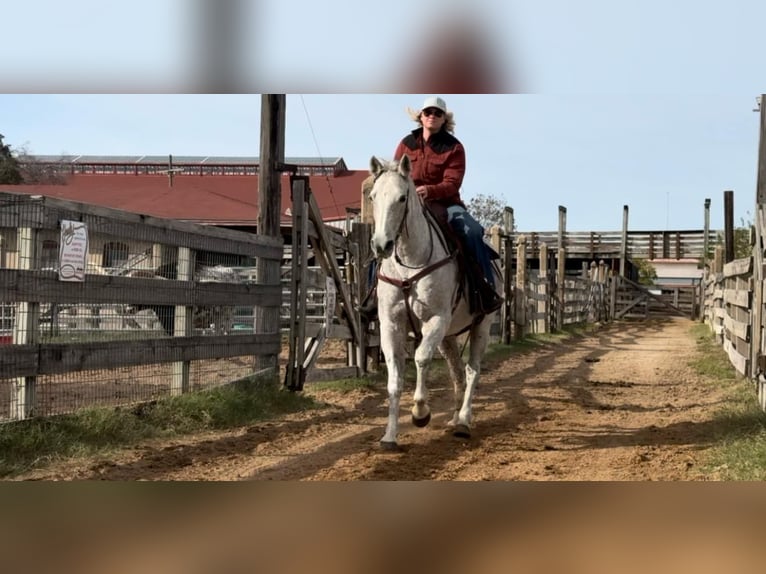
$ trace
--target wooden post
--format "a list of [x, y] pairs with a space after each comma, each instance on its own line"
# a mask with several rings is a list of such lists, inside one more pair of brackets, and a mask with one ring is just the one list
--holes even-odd
[[710, 245], [709, 239], [710, 227], [710, 208], [711, 200], [707, 198], [704, 203], [704, 233], [703, 262], [703, 270], [708, 261]]
[[[172, 363], [172, 373], [170, 395], [178, 395], [190, 392], [190, 361], [180, 361]], [[175, 306], [173, 337], [190, 337], [193, 332], [193, 306]], [[177, 281], [189, 281], [193, 280], [194, 258], [195, 254], [191, 249], [180, 246], [177, 250]]]
[[[259, 208], [257, 228], [258, 235], [280, 238], [281, 198], [281, 167], [284, 162], [285, 134], [285, 118], [286, 98], [285, 94], [263, 94], [261, 98], [261, 127], [258, 202]], [[258, 307], [255, 310], [255, 333], [279, 333], [279, 309]], [[256, 282], [263, 285], [280, 285], [280, 262], [259, 259], [256, 264]], [[277, 368], [277, 355], [255, 357], [256, 371]]]
[[558, 308], [556, 329], [560, 331], [564, 329], [564, 323], [565, 301], [566, 296], [565, 289], [565, 282], [566, 274], [565, 270], [566, 252], [564, 248], [558, 248], [557, 261], [558, 265], [557, 272], [557, 298]]
[[557, 253], [556, 296], [558, 307], [557, 309], [555, 329], [559, 330], [563, 329], [564, 323], [565, 282], [566, 256], [566, 215], [567, 211], [564, 206], [558, 206], [558, 240]]
[[522, 339], [526, 333], [526, 321], [527, 323], [526, 310], [527, 301], [526, 292], [526, 237], [522, 235], [518, 237], [517, 248], [516, 290], [515, 305], [515, 339]]
[[492, 247], [498, 254], [501, 253], [501, 237], [502, 233], [500, 227], [495, 225], [490, 228], [490, 243]]
[[290, 326], [288, 360], [286, 367], [285, 380], [285, 385], [289, 390], [298, 391], [302, 390], [306, 379], [305, 358], [306, 330], [307, 271], [307, 245], [308, 217], [305, 211], [305, 191], [308, 177], [294, 177], [291, 183], [292, 213], [291, 248]]
[[374, 178], [371, 174], [362, 182], [361, 189], [361, 207], [360, 218], [363, 223], [372, 224], [374, 220], [373, 216], [372, 205], [369, 195], [372, 189], [374, 182]]
[[[38, 343], [39, 337], [40, 302], [18, 302], [16, 306], [16, 317], [14, 322], [13, 339], [13, 345], [33, 345]], [[11, 389], [10, 406], [10, 420], [20, 420], [28, 418], [34, 415], [34, 410], [37, 376], [27, 376], [16, 378]], [[24, 270], [35, 270], [37, 261], [37, 247], [38, 233], [36, 229], [27, 227], [17, 229], [17, 269]]]
[[725, 263], [728, 263], [734, 260], [735, 251], [734, 250], [734, 217], [733, 212], [734, 208], [733, 201], [733, 191], [729, 190], [724, 191], [724, 219], [725, 241]]
[[505, 235], [503, 276], [504, 284], [504, 301], [501, 315], [502, 323], [501, 337], [504, 344], [510, 344], [511, 339], [512, 323], [514, 313], [513, 300], [513, 295], [514, 291], [512, 281], [513, 249], [514, 213], [511, 207], [506, 206], [504, 210], [503, 219], [503, 224]]
[[764, 236], [766, 221], [766, 95], [762, 94], [758, 100], [760, 117], [758, 162], [757, 171], [756, 205], [754, 227], [755, 225], [755, 244], [753, 248], [753, 272], [754, 290], [753, 305], [751, 317], [751, 352], [750, 361], [751, 369], [750, 376], [756, 382], [761, 409], [766, 410], [766, 381], [760, 358], [764, 355], [766, 340], [764, 336], [764, 299], [763, 295], [764, 283], [764, 250], [766, 246]]
[[558, 206], [558, 249], [560, 250], [566, 247], [565, 243], [566, 227], [566, 215], [567, 211], [565, 206]]
[[514, 212], [513, 208], [507, 206], [504, 208], [503, 219], [503, 224], [504, 230], [507, 235], [512, 235], [514, 231]]
[[548, 333], [550, 330], [550, 296], [548, 278], [548, 244], [542, 243], [539, 249], [539, 288], [538, 293], [542, 298], [537, 301], [537, 312], [538, 316], [537, 323], [537, 333]]
[[714, 273], [719, 274], [723, 272], [724, 260], [724, 247], [719, 245], [715, 248], [713, 265], [713, 269]]
[[629, 207], [624, 204], [623, 211], [623, 216], [622, 237], [620, 255], [620, 276], [625, 276], [626, 270], [627, 248], [628, 219], [629, 211]]

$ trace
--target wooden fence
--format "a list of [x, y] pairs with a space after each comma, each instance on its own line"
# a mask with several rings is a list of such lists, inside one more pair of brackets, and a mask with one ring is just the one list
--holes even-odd
[[[254, 374], [255, 357], [277, 357], [281, 344], [279, 332], [236, 331], [236, 310], [278, 309], [282, 301], [280, 284], [257, 284], [252, 273], [236, 273], [244, 269], [252, 270], [267, 261], [282, 261], [283, 241], [224, 229], [161, 219], [57, 199], [0, 193], [0, 299], [4, 312], [6, 344], [0, 344], [0, 420], [17, 420], [32, 416], [68, 412], [84, 406], [126, 404], [218, 385]], [[67, 220], [86, 225], [88, 240], [86, 271], [83, 281], [64, 281], [44, 251], [58, 251], [65, 240], [61, 225]], [[224, 277], [211, 277], [207, 270], [228, 269]], [[138, 262], [136, 268], [126, 268], [131, 261]], [[135, 257], [148, 252], [150, 257]]]
[[750, 235], [752, 251], [747, 257], [735, 259], [734, 223], [733, 218], [733, 191], [724, 192], [725, 222], [725, 246], [716, 248], [713, 259], [709, 263], [704, 280], [704, 320], [711, 328], [719, 344], [723, 346], [733, 367], [754, 385], [761, 408], [766, 412], [766, 331], [764, 323], [766, 316], [766, 268], [766, 142], [766, 93], [757, 98], [760, 115], [760, 127], [754, 219]]
[[763, 376], [766, 363], [761, 345], [763, 327], [759, 323], [759, 307], [758, 300], [763, 301], [764, 281], [757, 281], [754, 272], [755, 257], [740, 258], [723, 265], [723, 248], [718, 248], [714, 260], [703, 281], [704, 295], [704, 305], [703, 320], [711, 329], [718, 344], [722, 345], [732, 365], [740, 375], [751, 380], [755, 386], [761, 408], [766, 409], [766, 381]]

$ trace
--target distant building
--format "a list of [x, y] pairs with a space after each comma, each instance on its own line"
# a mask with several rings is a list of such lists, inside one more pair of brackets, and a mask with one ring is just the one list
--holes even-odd
[[[159, 217], [250, 230], [256, 225], [258, 214], [259, 157], [167, 156], [67, 156], [35, 156], [31, 158], [38, 168], [45, 168], [46, 173], [56, 172], [59, 183], [24, 185], [0, 185], [0, 191], [55, 197]], [[342, 157], [328, 159], [300, 157], [285, 158], [286, 164], [295, 166], [298, 174], [310, 176], [310, 186], [325, 221], [332, 224], [345, 221], [349, 210], [357, 214], [361, 206], [361, 184], [369, 174], [367, 170], [349, 170]], [[282, 176], [281, 208], [283, 221], [289, 225], [291, 209], [289, 174]]]
[[657, 274], [657, 278], [654, 284], [665, 286], [685, 286], [698, 284], [703, 276], [703, 269], [699, 268], [699, 259], [654, 259], [649, 261], [654, 267]]

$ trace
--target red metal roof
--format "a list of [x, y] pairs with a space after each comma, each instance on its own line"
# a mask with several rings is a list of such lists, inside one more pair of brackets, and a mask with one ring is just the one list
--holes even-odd
[[[258, 176], [220, 175], [177, 175], [173, 177], [173, 186], [169, 187], [169, 178], [165, 175], [108, 175], [69, 175], [66, 185], [0, 185], [0, 191], [48, 196], [159, 217], [222, 225], [250, 225], [256, 223], [258, 212]], [[325, 221], [346, 218], [346, 207], [360, 209], [362, 183], [369, 174], [361, 169], [334, 176], [309, 176], [309, 184]], [[283, 220], [290, 221], [286, 211], [291, 206], [289, 176], [285, 175], [282, 180], [281, 208]]]

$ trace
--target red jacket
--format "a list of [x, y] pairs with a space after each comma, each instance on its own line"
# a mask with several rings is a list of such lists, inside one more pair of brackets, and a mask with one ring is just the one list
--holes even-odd
[[394, 156], [394, 160], [399, 160], [404, 154], [408, 155], [412, 163], [412, 176], [416, 186], [426, 186], [427, 192], [425, 199], [428, 202], [435, 202], [447, 207], [454, 205], [459, 205], [465, 208], [460, 196], [460, 189], [465, 173], [465, 151], [460, 141], [451, 134], [445, 130], [431, 136], [427, 143], [422, 139], [423, 127], [413, 131], [402, 140], [397, 147]]

